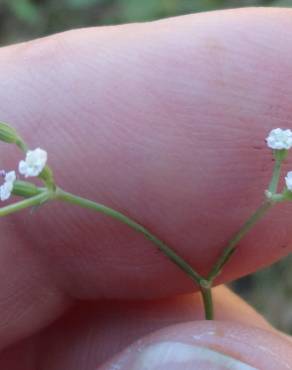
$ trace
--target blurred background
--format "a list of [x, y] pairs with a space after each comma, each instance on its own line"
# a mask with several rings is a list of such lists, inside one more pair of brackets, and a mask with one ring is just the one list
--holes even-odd
[[196, 12], [219, 9], [249, 6], [292, 6], [292, 0], [0, 0], [0, 45], [4, 45], [70, 29], [80, 27], [142, 21]]
[[[184, 14], [219, 9], [249, 6], [279, 6], [292, 7], [292, 0], [0, 0], [0, 46], [39, 37], [73, 28], [91, 26], [143, 21]], [[292, 310], [290, 306], [292, 302], [292, 256], [291, 256], [266, 269], [238, 280], [232, 284], [232, 289], [239, 293], [243, 298], [249, 302], [274, 325], [282, 330], [292, 334]]]

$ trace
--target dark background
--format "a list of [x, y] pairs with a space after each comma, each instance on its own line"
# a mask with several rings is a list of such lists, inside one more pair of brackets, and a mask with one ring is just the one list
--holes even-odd
[[151, 20], [166, 17], [209, 10], [249, 6], [292, 6], [292, 0], [0, 0], [0, 44], [3, 45], [18, 41], [25, 40], [78, 27], [112, 24]]
[[[178, 0], [0, 0], [0, 46], [39, 37], [73, 28], [91, 26], [143, 21], [184, 14], [209, 10], [249, 6], [292, 6], [292, 0]], [[269, 321], [279, 328], [292, 334], [292, 310], [290, 306], [292, 299], [292, 255], [267, 269], [241, 279], [234, 283], [232, 287], [242, 296], [267, 317]]]

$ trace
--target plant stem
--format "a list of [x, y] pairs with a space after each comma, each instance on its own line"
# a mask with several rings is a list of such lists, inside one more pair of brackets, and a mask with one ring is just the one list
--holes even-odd
[[202, 287], [201, 285], [200, 289], [203, 301], [205, 315], [205, 319], [208, 320], [212, 320], [214, 319], [213, 304], [212, 294], [211, 287]]
[[0, 208], [0, 217], [5, 216], [29, 207], [42, 204], [44, 202], [50, 198], [50, 192], [46, 191], [43, 191], [43, 192], [37, 195], [21, 201], [12, 204], [7, 206], [3, 207]]
[[278, 202], [283, 201], [283, 196], [277, 196], [276, 192], [278, 186], [281, 168], [281, 164], [286, 157], [288, 152], [287, 150], [279, 150], [274, 152], [275, 162], [272, 177], [268, 190], [268, 197], [249, 219], [246, 221], [240, 229], [230, 241], [213, 267], [208, 275], [207, 280], [211, 282], [219, 275], [223, 267], [229, 260], [235, 251], [236, 247], [239, 242], [247, 233], [265, 214], [272, 206], [274, 204]]
[[62, 189], [58, 188], [56, 192], [56, 199], [57, 199], [86, 208], [91, 209], [109, 216], [127, 225], [136, 231], [144, 235], [144, 237], [152, 242], [172, 261], [182, 270], [193, 280], [200, 286], [200, 282], [204, 280], [202, 276], [197, 273], [191, 266], [178, 255], [169, 247], [144, 227], [123, 214], [113, 209], [103, 205], [86, 199], [64, 191]]
[[212, 268], [206, 280], [213, 281], [220, 273], [222, 268], [229, 260], [236, 249], [236, 246], [238, 243], [247, 233], [265, 214], [272, 206], [274, 203], [270, 201], [266, 200], [262, 204], [256, 211], [243, 225], [240, 229], [235, 235], [229, 242], [227, 246], [223, 251], [223, 252], [215, 264]]
[[279, 180], [281, 167], [282, 161], [282, 159], [278, 157], [276, 157], [275, 162], [272, 178], [270, 183], [269, 186], [268, 190], [273, 194], [277, 193], [276, 192]]

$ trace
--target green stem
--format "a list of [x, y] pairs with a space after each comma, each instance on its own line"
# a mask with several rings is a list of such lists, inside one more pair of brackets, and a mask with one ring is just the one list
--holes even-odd
[[282, 161], [282, 159], [277, 157], [276, 156], [275, 163], [272, 178], [270, 183], [269, 186], [268, 190], [273, 194], [277, 193], [276, 192], [279, 180], [281, 167]]
[[43, 192], [37, 195], [21, 201], [12, 204], [7, 206], [3, 207], [0, 208], [0, 217], [8, 215], [29, 207], [42, 204], [44, 202], [50, 198], [50, 192], [46, 191]]
[[208, 320], [212, 320], [214, 319], [213, 304], [212, 294], [211, 287], [203, 287], [201, 286], [200, 288], [203, 301], [205, 315], [205, 319]]
[[219, 275], [223, 267], [229, 260], [235, 251], [236, 247], [239, 242], [247, 233], [264, 215], [272, 206], [274, 204], [278, 202], [283, 201], [283, 195], [278, 196], [276, 193], [279, 181], [280, 173], [281, 169], [281, 165], [283, 161], [287, 156], [288, 151], [286, 150], [274, 151], [275, 163], [273, 171], [272, 177], [267, 193], [267, 199], [263, 203], [256, 211], [243, 225], [234, 237], [230, 240], [227, 246], [223, 251], [221, 255], [213, 267], [208, 275], [207, 280], [211, 282]]
[[60, 200], [99, 212], [118, 220], [123, 223], [127, 225], [136, 231], [144, 235], [144, 237], [152, 242], [172, 261], [191, 278], [199, 285], [203, 278], [186, 262], [169, 247], [144, 227], [121, 213], [115, 210], [103, 205], [86, 199], [72, 194], [64, 191], [58, 188], [56, 192], [56, 199]]
[[270, 201], [266, 200], [256, 211], [244, 224], [231, 240], [229, 242], [227, 246], [223, 251], [221, 255], [218, 260], [212, 268], [207, 278], [208, 281], [213, 281], [220, 273], [223, 266], [228, 262], [235, 250], [238, 243], [247, 233], [265, 214], [272, 206], [274, 203]]

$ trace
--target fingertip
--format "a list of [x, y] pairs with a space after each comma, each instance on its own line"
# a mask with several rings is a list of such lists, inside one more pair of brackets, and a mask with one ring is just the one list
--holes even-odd
[[292, 365], [291, 343], [282, 337], [267, 331], [260, 329], [227, 322], [198, 322], [178, 325], [164, 329], [138, 341], [99, 369], [106, 370], [118, 368], [122, 370], [165, 370], [193, 369], [195, 365], [203, 369], [217, 368], [222, 369], [239, 369], [243, 370], [260, 369], [270, 370], [279, 369], [290, 369]]
[[152, 344], [141, 350], [140, 354], [134, 359], [132, 365], [130, 365], [131, 370], [170, 370], [191, 369], [195, 366], [200, 368], [201, 370], [214, 368], [219, 369], [232, 369], [251, 370], [255, 368], [237, 359], [206, 347], [200, 346], [194, 344], [192, 345], [181, 342], [171, 341], [165, 341]]

